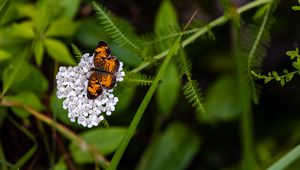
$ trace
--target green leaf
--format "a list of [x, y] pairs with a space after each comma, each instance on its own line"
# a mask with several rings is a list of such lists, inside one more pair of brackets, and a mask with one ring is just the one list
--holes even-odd
[[3, 17], [2, 20], [2, 24], [8, 24], [12, 23], [16, 21], [17, 22], [23, 21], [26, 18], [30, 19], [33, 18], [34, 15], [36, 15], [36, 10], [34, 4], [35, 3], [25, 3], [8, 0], [7, 2], [11, 2], [10, 1], [13, 3], [9, 3], [9, 5], [10, 6], [3, 8], [7, 10], [4, 16], [2, 12], [0, 12], [0, 18]]
[[[88, 131], [81, 134], [79, 135], [89, 144], [95, 146], [95, 147], [101, 154], [106, 155], [112, 153], [117, 147], [119, 145], [125, 134], [127, 129], [126, 128], [116, 127], [112, 127], [108, 128], [97, 128], [89, 130]], [[74, 140], [70, 145], [70, 148], [71, 154], [75, 162], [80, 163], [78, 164], [92, 163], [94, 160], [92, 155], [82, 148], [79, 148], [77, 142], [76, 144]]]
[[[16, 83], [12, 84], [11, 89], [13, 92], [17, 93], [21, 91], [29, 91], [35, 93], [40, 99], [48, 89], [48, 81], [45, 77], [41, 72], [40, 70], [30, 64], [26, 63], [25, 63], [27, 66], [28, 74], [31, 76], [28, 76], [18, 83]], [[25, 73], [25, 70], [24, 71]]]
[[292, 66], [298, 70], [300, 70], [300, 58], [298, 59], [297, 60], [297, 61], [292, 63]]
[[[262, 64], [263, 59], [266, 55], [266, 48], [268, 44], [270, 41], [270, 33], [272, 22], [272, 4], [271, 2], [268, 4], [266, 4], [266, 9], [264, 13], [264, 17], [262, 17], [259, 25], [255, 25], [249, 28], [250, 34], [249, 32], [250, 37], [249, 43], [245, 43], [244, 52], [245, 57], [248, 59], [247, 66], [247, 70], [250, 74], [250, 70], [254, 67], [258, 67]], [[257, 104], [259, 99], [259, 96], [260, 92], [258, 86], [250, 76], [243, 77], [244, 80], [245, 78], [245, 82], [249, 82], [246, 87], [250, 89], [250, 94], [253, 101]], [[249, 39], [246, 35], [245, 39]]]
[[36, 7], [34, 3], [19, 3], [21, 4], [16, 4], [16, 10], [15, 14], [18, 13], [20, 19], [21, 18], [29, 18], [33, 19], [36, 14], [37, 16]]
[[189, 164], [198, 151], [200, 146], [200, 138], [194, 133], [181, 124], [177, 123], [172, 123], [166, 130], [162, 135], [152, 142], [143, 155], [141, 160], [137, 168], [139, 170], [181, 170], [186, 169]]
[[118, 57], [118, 59], [120, 59], [124, 64], [125, 65], [129, 67], [131, 67], [129, 66], [135, 67], [141, 63], [142, 61], [140, 57], [134, 53], [133, 53], [129, 50], [128, 50], [124, 47], [119, 46], [113, 43], [112, 45], [111, 43], [111, 48], [113, 49], [112, 53]]
[[83, 54], [82, 53], [76, 45], [72, 43], [71, 45], [73, 52], [73, 53], [77, 59], [78, 58], [80, 60]]
[[130, 86], [132, 87], [127, 88], [122, 91], [122, 93], [118, 94], [117, 95], [118, 99], [119, 97], [119, 101], [117, 105], [116, 106], [116, 112], [122, 114], [120, 113], [124, 113], [124, 110], [128, 110], [127, 109], [133, 101], [133, 98], [136, 93], [136, 87], [134, 86]]
[[52, 4], [50, 0], [45, 0], [41, 1], [38, 1], [36, 4], [36, 10], [37, 8], [35, 15], [33, 16], [34, 26], [37, 33], [38, 34], [44, 34], [45, 29], [47, 28], [49, 23], [51, 20], [51, 15], [57, 10], [56, 6], [54, 9], [53, 4], [53, 3], [57, 2], [56, 0], [52, 0]]
[[68, 18], [60, 18], [52, 22], [49, 28], [46, 32], [45, 35], [48, 37], [69, 37], [73, 35], [74, 35], [75, 32], [79, 25], [79, 23], [75, 22]]
[[[97, 24], [98, 21], [94, 18], [90, 18], [86, 19], [83, 19], [77, 31], [76, 32], [76, 37], [80, 42], [82, 44], [86, 46], [86, 47], [95, 48], [100, 39], [107, 42], [108, 38], [109, 39], [107, 34], [103, 31], [100, 31], [104, 29], [98, 25], [100, 24]], [[114, 51], [115, 50], [111, 51], [114, 52]]]
[[212, 122], [221, 120], [222, 121], [226, 121], [235, 119], [241, 112], [241, 104], [239, 104], [236, 81], [233, 76], [230, 76], [226, 75], [221, 77], [217, 80], [213, 84], [207, 91], [207, 93], [205, 103], [207, 114], [205, 118], [205, 120]]
[[33, 27], [32, 22], [22, 22], [20, 23], [15, 23], [11, 26], [10, 31], [11, 35], [18, 37], [19, 37], [27, 39], [31, 39], [35, 37], [35, 33]]
[[166, 28], [166, 26], [179, 26], [178, 23], [178, 21], [176, 11], [170, 0], [163, 0], [156, 15], [154, 27], [155, 27], [155, 32], [159, 32], [161, 28]]
[[18, 37], [15, 36], [11, 30], [12, 26], [8, 26], [6, 27], [2, 27], [0, 30], [0, 48], [12, 54], [16, 54], [18, 57], [23, 55], [24, 51], [24, 46], [30, 44], [30, 41], [27, 39], [22, 38]]
[[157, 102], [160, 111], [164, 114], [168, 114], [167, 115], [171, 112], [177, 101], [179, 95], [180, 83], [179, 77], [178, 70], [177, 66], [173, 63], [170, 63], [167, 68], [165, 73], [161, 80], [161, 82], [158, 87], [157, 90], [156, 97], [158, 104]]
[[66, 164], [67, 163], [65, 163], [63, 158], [60, 158], [58, 162], [54, 165], [53, 170], [67, 170], [68, 168]]
[[8, 59], [12, 57], [12, 55], [10, 53], [0, 49], [0, 62], [1, 62]]
[[2, 24], [1, 20], [2, 22], [2, 17], [4, 16], [9, 7], [10, 1], [11, 0], [3, 0], [0, 5], [0, 27]]
[[80, 6], [80, 0], [62, 0], [64, 1], [59, 1], [59, 4], [62, 9], [61, 14], [60, 12], [60, 16], [64, 16], [70, 18], [74, 18], [77, 13], [78, 10]]
[[287, 76], [285, 80], [287, 81], [285, 82], [287, 82], [291, 81], [294, 75], [295, 74], [287, 74]]
[[286, 52], [286, 55], [290, 56], [291, 60], [293, 60], [295, 58], [300, 57], [299, 52], [299, 48], [294, 49], [296, 50], [291, 50]]
[[62, 63], [65, 64], [74, 65], [72, 66], [76, 65], [76, 63], [74, 59], [72, 57], [67, 47], [61, 42], [57, 40], [49, 38], [48, 38], [44, 41], [46, 48], [47, 52], [53, 59]]
[[268, 3], [267, 5], [265, 5], [259, 8], [253, 17], [254, 20], [258, 19], [264, 16], [264, 14], [267, 12], [269, 5]]
[[78, 63], [79, 63], [81, 59], [83, 54], [82, 53], [76, 45], [72, 43], [71, 45], [73, 54], [74, 55], [77, 62]]
[[197, 81], [195, 80], [189, 79], [182, 88], [183, 89], [183, 93], [185, 97], [192, 106], [196, 108], [198, 114], [197, 115], [199, 119], [201, 115], [199, 114], [201, 113], [205, 115], [206, 115], [206, 111], [203, 104], [203, 100], [201, 90]]
[[292, 6], [292, 10], [299, 11], [300, 10], [300, 6]]
[[284, 86], [285, 85], [285, 81], [283, 77], [280, 81], [281, 86]]
[[183, 93], [185, 97], [191, 105], [197, 109], [197, 117], [200, 118], [201, 116], [201, 114], [199, 113], [206, 114], [205, 108], [204, 108], [202, 99], [203, 100], [202, 96], [201, 89], [197, 81], [193, 80], [192, 77], [191, 71], [192, 65], [189, 59], [187, 59], [187, 58], [183, 50], [182, 50], [179, 56], [180, 58], [180, 63], [179, 65], [181, 77], [184, 73], [185, 74], [187, 81], [183, 87], [182, 86], [183, 92]]
[[[37, 110], [37, 111], [41, 111], [45, 108], [44, 107], [39, 98], [33, 93], [28, 91], [23, 91], [25, 92], [21, 92], [14, 96], [7, 96], [3, 99], [11, 102], [15, 102], [20, 104], [23, 105], [31, 107]], [[22, 109], [15, 107], [13, 107], [13, 110], [19, 117], [24, 118], [29, 116], [31, 114]]]
[[[180, 33], [180, 31], [176, 11], [172, 4], [173, 3], [169, 0], [164, 0], [160, 5], [160, 6], [156, 15], [154, 26], [154, 31], [156, 36], [154, 39], [155, 45], [158, 51], [169, 48], [172, 43], [173, 45], [173, 43]], [[174, 37], [172, 38], [168, 38], [164, 40], [164, 37]], [[177, 36], [172, 36], [172, 35], [176, 35]], [[151, 48], [150, 51], [152, 51]]]
[[34, 46], [34, 50], [35, 60], [38, 66], [41, 66], [43, 58], [44, 52], [44, 48], [43, 41], [41, 40], [39, 40], [35, 42]]
[[[24, 80], [28, 75], [29, 71], [28, 64], [21, 58], [17, 58], [12, 60], [11, 60], [10, 64], [6, 67], [3, 73], [3, 89], [2, 94], [5, 94], [12, 84], [17, 84]], [[25, 55], [27, 54], [22, 54]]]

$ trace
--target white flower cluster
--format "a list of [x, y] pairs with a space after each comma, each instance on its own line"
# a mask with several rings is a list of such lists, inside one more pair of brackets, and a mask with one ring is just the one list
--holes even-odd
[[[113, 95], [113, 89], [108, 90], [104, 89], [102, 94], [98, 98], [91, 100], [87, 98], [87, 90], [88, 80], [91, 74], [91, 68], [94, 67], [93, 60], [94, 59], [93, 55], [89, 55], [88, 53], [83, 55], [80, 62], [77, 66], [73, 67], [60, 67], [57, 76], [56, 74], [57, 84], [57, 95], [59, 99], [66, 98], [63, 102], [63, 108], [68, 110], [68, 116], [72, 122], [75, 122], [77, 117], [77, 122], [85, 127], [89, 127], [96, 126], [104, 119], [104, 112], [108, 117], [115, 110], [115, 106], [119, 99]], [[123, 81], [123, 77], [125, 76], [125, 72], [123, 70], [123, 64], [124, 63], [120, 62], [120, 67], [116, 74], [116, 81]]]

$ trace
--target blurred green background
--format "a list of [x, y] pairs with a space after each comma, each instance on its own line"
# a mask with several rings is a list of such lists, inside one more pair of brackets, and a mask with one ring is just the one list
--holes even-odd
[[[0, 114], [0, 169], [93, 169], [105, 167], [124, 136], [129, 125], [149, 86], [130, 86], [123, 89], [117, 94], [119, 102], [115, 111], [101, 126], [87, 129], [69, 121], [67, 111], [62, 108], [62, 101], [56, 98], [56, 81], [55, 76], [60, 65], [73, 66], [77, 63], [70, 44], [74, 44], [84, 53], [92, 53], [99, 40], [105, 41], [112, 47], [112, 53], [120, 59], [128, 70], [132, 70], [147, 60], [125, 46], [118, 44], [104, 28], [89, 0], [0, 0], [0, 73], [1, 77]], [[253, 17], [261, 6], [245, 11], [238, 20], [233, 20], [212, 28], [211, 33], [200, 37], [185, 48], [185, 53], [191, 62], [192, 77], [200, 86], [206, 113], [199, 112], [185, 98], [182, 88], [187, 80], [182, 74], [177, 60], [170, 64], [142, 118], [140, 123], [121, 160], [118, 169], [160, 170], [203, 169], [265, 169], [297, 145], [300, 140], [300, 108], [300, 83], [298, 74], [284, 86], [275, 81], [266, 84], [261, 80], [254, 81], [262, 87], [257, 105], [250, 101], [250, 116], [243, 117], [243, 102], [240, 95], [235, 56], [235, 41], [236, 29], [234, 25], [236, 21], [241, 25], [237, 28], [241, 35], [245, 34], [246, 27], [253, 22]], [[112, 1], [96, 1], [114, 15], [114, 20], [126, 36], [146, 37], [172, 26], [183, 27], [196, 10], [198, 12], [191, 24], [198, 28], [223, 15], [227, 7], [234, 9], [254, 1], [244, 0], [234, 0], [230, 1], [178, 0], [126, 1], [118, 0]], [[294, 70], [285, 52], [299, 47], [300, 37], [299, 11], [291, 10], [292, 6], [299, 5], [296, 0], [281, 0], [272, 14], [275, 22], [269, 27], [271, 40], [264, 47], [266, 51], [259, 72], [266, 73], [276, 69], [281, 74], [283, 69]], [[153, 78], [163, 60], [157, 60], [140, 72]], [[155, 55], [171, 46], [167, 43], [159, 50], [146, 53]], [[300, 169], [300, 161], [296, 160], [288, 169]], [[98, 158], [105, 155], [105, 160]]]

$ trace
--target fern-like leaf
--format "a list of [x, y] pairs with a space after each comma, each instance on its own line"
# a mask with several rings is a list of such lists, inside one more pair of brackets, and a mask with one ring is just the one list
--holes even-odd
[[205, 114], [205, 110], [203, 105], [202, 103], [202, 99], [200, 89], [198, 83], [194, 80], [190, 80], [186, 82], [186, 83], [183, 87], [183, 92], [185, 96], [189, 103], [191, 103], [193, 107], [194, 107], [198, 110], [197, 111]]
[[270, 31], [273, 20], [270, 16], [271, 5], [269, 5], [269, 7], [267, 9], [263, 19], [260, 25], [259, 26], [255, 25], [250, 26], [249, 34], [251, 35], [255, 35], [255, 37], [250, 37], [250, 41], [252, 41], [250, 50], [248, 53], [248, 69], [250, 69], [252, 67], [259, 67], [261, 64], [266, 53], [266, 46], [267, 48], [269, 41], [270, 43]]
[[192, 70], [192, 64], [190, 60], [186, 57], [186, 55], [183, 50], [181, 50], [179, 56], [178, 60], [176, 61], [178, 65], [179, 69], [179, 73], [181, 77], [185, 75], [186, 75], [186, 76], [188, 80], [192, 79], [191, 68]]
[[76, 45], [72, 43], [71, 46], [74, 54], [77, 62], [79, 63], [81, 59], [82, 55], [82, 53]]
[[188, 60], [184, 52], [185, 51], [181, 51], [179, 55], [180, 59], [179, 71], [182, 77], [185, 74], [187, 81], [183, 87], [183, 92], [186, 99], [191, 103], [193, 107], [195, 107], [198, 113], [201, 113], [206, 114], [203, 104], [203, 100], [200, 88], [198, 83], [194, 80], [192, 78], [191, 70], [192, 66], [191, 62]]
[[124, 83], [125, 83], [129, 85], [133, 85], [148, 86], [152, 84], [153, 80], [153, 78], [149, 76], [139, 73], [129, 73], [125, 76]]
[[181, 34], [180, 29], [177, 27], [179, 26], [167, 26], [163, 28], [154, 33], [148, 33], [144, 35], [141, 36], [140, 39], [141, 42], [144, 42], [143, 47], [143, 52], [142, 57], [143, 57], [145, 61], [149, 61], [153, 60], [153, 56], [155, 56], [155, 54], [159, 53], [167, 49]]
[[268, 8], [267, 8], [262, 20], [259, 20], [259, 23], [255, 24], [249, 26], [247, 32], [243, 38], [242, 44], [243, 44], [242, 50], [242, 54], [247, 61], [244, 64], [245, 68], [248, 68], [245, 71], [247, 78], [245, 78], [246, 84], [248, 84], [249, 88], [249, 94], [253, 101], [254, 101], [257, 105], [261, 87], [257, 84], [254, 81], [252, 77], [251, 70], [255, 69], [256, 70], [260, 67], [263, 60], [266, 55], [266, 48], [267, 48], [270, 41], [270, 31], [273, 20], [271, 16], [271, 9], [275, 7], [271, 4], [268, 4]]
[[117, 26], [114, 21], [114, 18], [106, 8], [100, 4], [95, 3], [97, 2], [92, 2], [93, 6], [96, 11], [102, 27], [103, 27], [105, 32], [111, 37], [116, 44], [120, 46], [124, 46], [128, 48], [132, 49], [140, 54], [142, 53], [141, 49], [139, 47], [135, 42], [137, 38], [133, 41], [129, 38], [127, 33], [125, 30], [121, 30], [120, 27], [122, 26]]
[[115, 91], [118, 95], [120, 93], [126, 88], [139, 85], [140, 86], [148, 86], [152, 84], [153, 82], [153, 78], [150, 76], [139, 73], [131, 73], [124, 71], [126, 72], [126, 76], [125, 76], [123, 81], [119, 83]]

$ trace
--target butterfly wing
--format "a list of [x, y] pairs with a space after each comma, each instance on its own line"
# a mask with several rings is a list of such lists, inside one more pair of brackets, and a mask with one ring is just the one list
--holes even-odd
[[97, 46], [95, 50], [94, 57], [94, 63], [95, 67], [99, 67], [98, 68], [102, 65], [103, 65], [104, 60], [110, 57], [111, 53], [111, 50], [107, 43], [103, 42], [105, 41], [100, 41]]
[[95, 72], [92, 73], [90, 77], [88, 82], [87, 93], [87, 98], [90, 99], [94, 99], [98, 97], [98, 96], [102, 94], [103, 90], [101, 86], [101, 79], [98, 78], [101, 77], [100, 73], [99, 73], [95, 71]]
[[116, 76], [114, 74], [108, 73], [103, 73], [105, 72], [101, 73], [100, 72], [99, 77], [101, 84], [101, 86], [107, 89], [111, 89], [115, 86], [116, 80]]
[[89, 79], [87, 90], [87, 95], [88, 99], [95, 99], [102, 94], [103, 90], [102, 87], [108, 89], [112, 89], [115, 85], [116, 81], [116, 77], [114, 74], [98, 71], [94, 71], [91, 75]]
[[111, 56], [105, 60], [104, 66], [103, 66], [105, 71], [112, 73], [116, 73], [118, 70], [120, 65], [119, 61], [116, 57], [112, 56]]
[[115, 74], [118, 70], [120, 65], [119, 61], [116, 57], [112, 56], [111, 55], [111, 50], [107, 43], [100, 41], [98, 44], [97, 48], [95, 49], [94, 60], [94, 64], [95, 68], [91, 70], [95, 71], [91, 74], [91, 75], [89, 79], [87, 90], [87, 95], [88, 99], [95, 99], [100, 95], [102, 94], [103, 90], [102, 88], [111, 89], [115, 86], [116, 81], [116, 77]]

